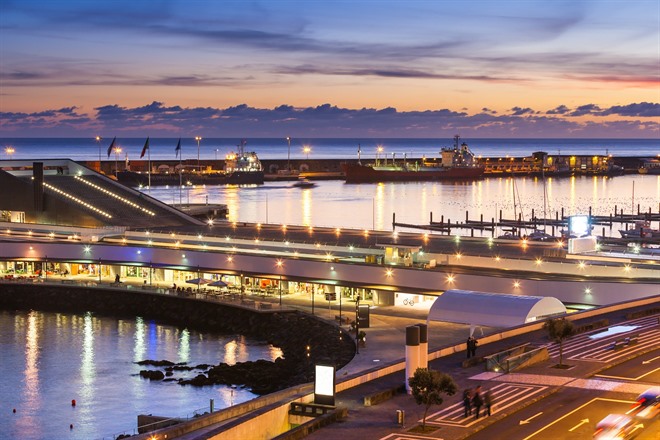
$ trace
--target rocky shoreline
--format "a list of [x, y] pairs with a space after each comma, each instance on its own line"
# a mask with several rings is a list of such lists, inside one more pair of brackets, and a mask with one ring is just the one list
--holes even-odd
[[[281, 349], [284, 355], [273, 362], [264, 360], [245, 362], [233, 365], [221, 364], [213, 366], [204, 364], [193, 367], [164, 361], [148, 360], [143, 364], [160, 367], [164, 370], [146, 370], [142, 376], [154, 380], [176, 380], [183, 385], [204, 386], [218, 384], [246, 386], [255, 394], [266, 394], [296, 385], [313, 381], [315, 364], [335, 365], [338, 370], [354, 357], [355, 347], [351, 337], [335, 325], [296, 311], [286, 312], [265, 312], [235, 307], [225, 304], [207, 302], [152, 293], [68, 286], [13, 284], [0, 284], [0, 308], [7, 310], [25, 310], [36, 309], [46, 311], [80, 313], [90, 312], [120, 318], [140, 316], [184, 328], [192, 328], [198, 331], [232, 334], [236, 333], [266, 342]], [[171, 378], [177, 370], [196, 370], [201, 371], [193, 379], [177, 379]]]

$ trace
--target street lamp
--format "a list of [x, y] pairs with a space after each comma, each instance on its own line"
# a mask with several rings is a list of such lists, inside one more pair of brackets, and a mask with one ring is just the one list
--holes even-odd
[[122, 149], [119, 147], [114, 147], [115, 159], [115, 174], [117, 178], [118, 172], [118, 154], [121, 153]]
[[10, 159], [15, 151], [15, 149], [13, 147], [9, 146], [5, 148], [5, 152]]
[[356, 331], [356, 354], [359, 354], [359, 308], [360, 298], [359, 293], [356, 298], [356, 317], [355, 321], [356, 325], [355, 327]]
[[198, 153], [198, 159], [197, 161], [198, 171], [200, 171], [200, 142], [202, 139], [202, 137], [198, 136], [196, 136], [195, 139], [197, 141]]
[[303, 149], [303, 151], [306, 155], [307, 157], [307, 161], [309, 158], [309, 154], [311, 150], [312, 149], [308, 146], [305, 146]]
[[99, 162], [101, 162], [101, 149], [100, 142], [102, 139], [102, 137], [100, 136], [95, 136], [95, 140], [97, 144], [99, 151]]
[[291, 139], [288, 135], [286, 139], [288, 143], [288, 147], [287, 164], [287, 172], [290, 172], [291, 168], [290, 167], [290, 151]]
[[217, 156], [219, 149], [215, 149], [215, 159], [217, 162]]
[[376, 164], [377, 166], [379, 165], [379, 161], [380, 153], [384, 152], [383, 151], [383, 147], [380, 145], [377, 146]]

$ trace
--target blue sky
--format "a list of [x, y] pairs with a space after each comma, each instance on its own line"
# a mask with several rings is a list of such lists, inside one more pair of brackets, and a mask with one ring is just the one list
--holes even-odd
[[348, 137], [357, 136], [422, 137], [450, 137], [456, 132], [472, 137], [605, 137], [660, 138], [660, 0], [486, 1], [329, 1], [190, 1], [168, 0], [134, 1], [72, 1], [0, 0], [0, 136], [184, 135], [269, 137], [274, 136]]

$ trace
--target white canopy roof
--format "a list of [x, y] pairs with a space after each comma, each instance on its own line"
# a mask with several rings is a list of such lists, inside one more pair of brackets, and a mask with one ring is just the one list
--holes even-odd
[[428, 321], [438, 321], [459, 323], [482, 326], [501, 327], [510, 327], [520, 325], [550, 316], [566, 313], [566, 308], [559, 300], [553, 297], [543, 297], [490, 293], [461, 290], [447, 290], [436, 299], [429, 312]]

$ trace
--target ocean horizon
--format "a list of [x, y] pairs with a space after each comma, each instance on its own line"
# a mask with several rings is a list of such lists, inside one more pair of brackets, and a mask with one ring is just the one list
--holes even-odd
[[[255, 151], [261, 159], [340, 159], [357, 158], [359, 148], [362, 159], [376, 158], [378, 146], [383, 147], [379, 157], [425, 157], [438, 157], [441, 148], [453, 146], [453, 138], [291, 138], [290, 148], [286, 138], [246, 138], [245, 151]], [[654, 157], [660, 153], [660, 139], [639, 139], [595, 138], [585, 139], [563, 138], [461, 138], [477, 156], [491, 157], [502, 156], [528, 156], [537, 151], [542, 151], [553, 154], [600, 155]], [[82, 161], [127, 159], [138, 160], [147, 138], [117, 138], [114, 145], [122, 150], [116, 153], [109, 150], [113, 138], [103, 138], [98, 142], [93, 138], [0, 138], [1, 154], [3, 159], [64, 158]], [[195, 159], [199, 156], [202, 160], [222, 159], [230, 152], [237, 150], [242, 138], [203, 138], [199, 143], [193, 138], [181, 138], [181, 150], [183, 159]], [[150, 138], [148, 154], [154, 160], [176, 160], [178, 138]]]

